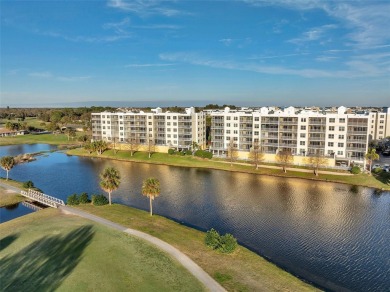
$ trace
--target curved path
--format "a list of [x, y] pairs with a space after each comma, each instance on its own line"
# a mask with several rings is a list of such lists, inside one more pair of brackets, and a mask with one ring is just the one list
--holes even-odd
[[121, 225], [117, 224], [113, 222], [77, 209], [66, 206], [60, 206], [59, 209], [66, 214], [70, 214], [77, 215], [81, 217], [89, 219], [107, 226], [140, 238], [149, 242], [156, 246], [160, 249], [167, 253], [172, 257], [178, 261], [196, 277], [208, 290], [213, 291], [227, 291], [217, 282], [200, 267], [187, 256], [183, 253], [171, 245], [157, 238], [143, 232], [136, 230], [127, 228]]

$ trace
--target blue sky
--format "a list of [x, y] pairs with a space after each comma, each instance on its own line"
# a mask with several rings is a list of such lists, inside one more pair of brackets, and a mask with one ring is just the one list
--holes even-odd
[[185, 1], [127, 1], [123, 0], [93, 1], [34, 1], [0, 0], [1, 28], [1, 106], [29, 106], [70, 102], [107, 101], [146, 102], [150, 105], [170, 104], [187, 105], [204, 105], [210, 103], [265, 106], [270, 105], [357, 105], [390, 106], [390, 1], [333, 1], [301, 0]]

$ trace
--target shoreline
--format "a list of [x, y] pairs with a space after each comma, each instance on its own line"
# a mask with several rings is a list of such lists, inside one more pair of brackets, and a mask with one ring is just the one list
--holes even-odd
[[[230, 168], [229, 163], [222, 161], [205, 160], [197, 159], [198, 161], [208, 163], [215, 163], [226, 164], [229, 168], [204, 165], [198, 166], [194, 166], [176, 163], [169, 163], [158, 161], [153, 161], [153, 157], [156, 153], [152, 154], [150, 161], [116, 157], [105, 155], [88, 154], [84, 153], [76, 153], [74, 152], [82, 148], [78, 148], [65, 151], [66, 155], [93, 158], [98, 158], [119, 161], [160, 165], [190, 168], [197, 168], [242, 173], [287, 178], [300, 179], [312, 181], [316, 181], [336, 183], [352, 186], [356, 186], [372, 188], [379, 191], [390, 191], [390, 185], [377, 186], [356, 181], [357, 182], [349, 182], [327, 177], [328, 176], [333, 176], [342, 177], [346, 175], [341, 175], [336, 172], [333, 174], [323, 174], [317, 177], [311, 173], [292, 170], [288, 170], [287, 173], [283, 173], [280, 166], [280, 172], [278, 175], [279, 169], [272, 169], [259, 166], [259, 170], [254, 169], [236, 169], [239, 167], [250, 168], [252, 165], [245, 165], [238, 163], [233, 163], [233, 169], [228, 169]], [[376, 179], [371, 174], [370, 178]], [[354, 177], [354, 175], [347, 175], [350, 177]], [[312, 177], [307, 177], [308, 175], [312, 175]]]

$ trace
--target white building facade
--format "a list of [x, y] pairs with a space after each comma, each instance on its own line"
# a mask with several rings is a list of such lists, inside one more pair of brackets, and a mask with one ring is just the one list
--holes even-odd
[[336, 113], [325, 113], [306, 111], [297, 111], [292, 107], [282, 110], [272, 110], [264, 107], [258, 110], [238, 111], [231, 111], [228, 107], [223, 111], [215, 111], [211, 113], [211, 149], [215, 155], [225, 155], [230, 141], [234, 140], [234, 146], [240, 151], [249, 152], [254, 142], [259, 142], [263, 152], [270, 154], [277, 154], [280, 150], [289, 149], [295, 156], [306, 156], [318, 153], [330, 157], [341, 160], [363, 162], [364, 156], [368, 149], [369, 137], [369, 130], [371, 126], [370, 114], [346, 114], [346, 107], [339, 107]]
[[166, 146], [179, 149], [190, 149], [193, 142], [197, 143], [200, 147], [204, 148], [206, 143], [206, 117], [204, 113], [196, 113], [194, 108], [185, 108], [185, 113], [162, 112], [161, 108], [152, 109], [152, 112], [146, 113], [142, 111], [138, 112], [110, 112], [92, 113], [92, 140], [104, 140], [110, 142], [127, 143], [131, 140], [135, 140], [142, 145], [146, 145], [151, 142], [155, 145]]

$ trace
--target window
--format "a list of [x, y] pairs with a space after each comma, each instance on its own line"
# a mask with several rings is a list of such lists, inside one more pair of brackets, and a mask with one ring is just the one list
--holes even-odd
[[381, 116], [380, 114], [380, 118], [384, 118], [384, 117], [383, 113]]
[[173, 116], [173, 119], [176, 120], [177, 118], [177, 116]]
[[149, 131], [152, 131], [152, 128], [149, 128]]
[[167, 134], [167, 137], [170, 138], [171, 138], [171, 134]]
[[152, 119], [152, 116], [148, 116], [148, 119]]
[[301, 118], [301, 122], [306, 122], [306, 118]]
[[[235, 141], [238, 141], [238, 137], [233, 137], [234, 142]], [[235, 145], [235, 147], [236, 147], [236, 146]]]
[[380, 126], [379, 129], [383, 129], [383, 126]]
[[339, 135], [338, 138], [340, 139], [344, 139], [344, 135]]
[[173, 122], [173, 126], [177, 126], [177, 122]]
[[343, 155], [343, 151], [337, 151], [337, 155]]
[[175, 128], [174, 127], [173, 132], [177, 132], [177, 129]]
[[328, 152], [328, 155], [332, 155], [334, 153], [333, 150], [328, 150], [327, 154]]
[[167, 116], [167, 119], [171, 119], [171, 117], [169, 116]]
[[334, 139], [334, 134], [329, 134], [328, 137], [330, 139]]
[[230, 127], [230, 123], [227, 123], [226, 126], [229, 127]]
[[238, 117], [234, 117], [234, 120], [237, 121], [238, 119]]
[[345, 127], [344, 126], [340, 126], [339, 129], [339, 131], [345, 131]]
[[338, 147], [344, 147], [344, 143], [338, 143]]
[[167, 131], [170, 132], [171, 130], [171, 128], [168, 128]]
[[255, 117], [254, 121], [255, 119], [255, 121], [259, 121], [259, 117]]
[[230, 141], [230, 137], [228, 136], [226, 136], [226, 140], [229, 141]]
[[148, 122], [148, 125], [152, 125], [152, 122]]
[[335, 146], [334, 145], [334, 142], [328, 142], [328, 146], [331, 147]]
[[259, 124], [255, 124], [255, 128], [259, 129], [257, 128], [259, 128]]
[[120, 130], [123, 130], [123, 127], [120, 127]]
[[172, 124], [169, 122], [167, 122], [167, 126], [170, 126]]
[[259, 135], [259, 133], [260, 132], [256, 131], [255, 130], [254, 135]]
[[229, 116], [225, 118], [227, 119], [225, 120], [230, 120], [232, 118]]
[[226, 134], [230, 134], [230, 130], [226, 130]]
[[238, 127], [238, 124], [236, 123], [235, 122], [234, 127]]
[[301, 130], [306, 130], [306, 126], [301, 126]]
[[379, 131], [379, 134], [383, 134], [383, 131]]
[[383, 124], [384, 122], [384, 120], [380, 120], [380, 124]]
[[300, 141], [300, 145], [304, 146], [305, 145], [305, 141]]
[[340, 118], [339, 121], [341, 123], [345, 123], [345, 118]]
[[329, 121], [331, 123], [335, 123], [335, 118], [330, 118]]
[[307, 137], [306, 136], [306, 134], [304, 133], [300, 133], [300, 137], [303, 138]]
[[329, 131], [334, 131], [335, 129], [335, 127], [333, 126], [329, 126]]
[[173, 135], [174, 138], [178, 138], [177, 137], [176, 133], [175, 135]]

